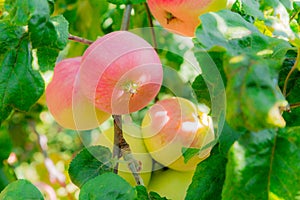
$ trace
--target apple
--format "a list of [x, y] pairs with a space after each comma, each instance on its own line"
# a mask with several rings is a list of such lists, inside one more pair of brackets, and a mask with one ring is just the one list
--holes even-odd
[[[125, 139], [130, 146], [132, 153], [133, 157], [141, 164], [141, 169], [139, 172], [144, 182], [144, 185], [147, 186], [150, 180], [152, 169], [152, 158], [148, 152], [143, 142], [140, 128], [133, 125], [129, 125], [123, 124], [123, 135]], [[101, 145], [110, 148], [112, 152], [113, 146], [114, 127], [111, 127], [100, 134], [96, 141], [95, 145]], [[132, 185], [135, 186], [136, 182], [131, 172], [128, 167], [128, 163], [121, 158], [119, 163], [118, 174], [126, 180]]]
[[206, 113], [201, 111], [190, 101], [186, 99], [178, 97], [173, 97], [158, 101], [148, 110], [142, 122], [142, 132], [145, 145], [153, 158], [158, 162], [172, 169], [182, 171], [187, 171], [194, 170], [197, 164], [209, 156], [212, 147], [203, 149], [198, 155], [193, 157], [186, 163], [184, 163], [184, 159], [182, 155], [182, 148], [196, 148], [200, 149], [214, 140], [214, 133], [212, 123], [212, 119]]
[[196, 29], [199, 24], [200, 26], [200, 20], [199, 16], [208, 12], [213, 11], [217, 11], [226, 8], [227, 4], [227, 0], [171, 0], [173, 1], [167, 0], [147, 0], [148, 5], [150, 10], [153, 15], [163, 27], [174, 33], [179, 34], [186, 36], [193, 37]]
[[132, 33], [125, 31], [117, 31], [108, 34], [100, 38], [87, 48], [83, 56], [81, 67], [79, 74], [80, 78], [80, 84], [83, 89], [84, 93], [91, 102], [98, 108], [106, 112], [117, 115], [128, 114], [139, 110], [146, 106], [159, 92], [162, 82], [163, 74], [161, 62], [154, 48], [142, 38]]
[[157, 171], [153, 172], [150, 182], [148, 186], [148, 191], [153, 191], [159, 194], [160, 196], [165, 197], [169, 199], [176, 200], [182, 200], [185, 198], [187, 190], [192, 181], [194, 171], [184, 172], [177, 171], [170, 169], [164, 169]]
[[110, 114], [104, 112], [94, 107], [94, 105], [85, 97], [77, 84], [77, 77], [80, 66], [81, 61], [81, 57], [77, 57], [75, 58], [71, 58], [60, 61], [55, 67], [53, 76], [51, 81], [48, 85], [45, 92], [46, 98], [46, 102], [49, 110], [58, 124], [65, 128], [76, 130], [85, 130], [92, 129], [97, 127], [106, 120], [110, 117]]

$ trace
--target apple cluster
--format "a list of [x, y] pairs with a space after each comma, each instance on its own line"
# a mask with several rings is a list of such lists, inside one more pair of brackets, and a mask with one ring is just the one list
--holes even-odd
[[[89, 46], [81, 57], [69, 58], [61, 61], [55, 66], [53, 78], [46, 89], [46, 99], [49, 110], [57, 122], [63, 127], [75, 130], [89, 130], [97, 127], [112, 115], [123, 115], [138, 111], [149, 105], [161, 88], [163, 77], [162, 65], [154, 48], [142, 38], [132, 33], [125, 31], [116, 31], [103, 36]], [[215, 139], [211, 118], [205, 112], [201, 112], [197, 106], [189, 100], [179, 97], [169, 97], [156, 102], [147, 111], [140, 127], [130, 124], [123, 124], [124, 137], [131, 147], [133, 155], [141, 164], [140, 173], [146, 185], [155, 189], [155, 181], [151, 176], [156, 177], [160, 172], [154, 172], [153, 159], [161, 166], [169, 167], [169, 172], [161, 172], [163, 174], [176, 174], [180, 177], [190, 177], [187, 181], [186, 188], [198, 163], [209, 156], [212, 147], [202, 148]], [[98, 139], [96, 143], [113, 149], [113, 128], [109, 128]], [[134, 186], [135, 181], [126, 164], [120, 161], [119, 174]], [[199, 154], [185, 163], [182, 154], [182, 148], [193, 148], [202, 149]]]
[[111, 114], [118, 115], [131, 113], [139, 110], [146, 106], [156, 96], [160, 89], [162, 82], [163, 74], [161, 62], [154, 48], [142, 38], [136, 35], [126, 31], [117, 31], [108, 34], [100, 38], [87, 48], [82, 57], [72, 58], [63, 60], [56, 65], [52, 81], [49, 84], [46, 89], [46, 99], [49, 110], [59, 124], [66, 128], [77, 130], [87, 130], [95, 128], [108, 119]]

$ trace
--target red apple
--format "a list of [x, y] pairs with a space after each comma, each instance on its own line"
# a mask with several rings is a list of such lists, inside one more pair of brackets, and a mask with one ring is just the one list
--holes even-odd
[[83, 56], [80, 72], [80, 84], [83, 89], [84, 93], [87, 97], [95, 106], [104, 111], [113, 114], [126, 114], [140, 110], [144, 107], [156, 96], [160, 89], [162, 82], [163, 74], [161, 62], [154, 48], [142, 38], [132, 33], [125, 31], [117, 31], [108, 34], [94, 42], [86, 51]]
[[47, 87], [45, 92], [47, 105], [50, 112], [54, 118], [62, 127], [75, 130], [85, 130], [92, 129], [97, 127], [103, 122], [108, 119], [110, 115], [94, 107], [83, 94], [77, 84], [77, 77], [80, 66], [81, 61], [81, 57], [72, 58], [63, 60], [56, 65], [54, 69], [54, 73], [53, 77], [51, 81]]
[[213, 11], [217, 11], [226, 8], [227, 0], [147, 0], [148, 5], [152, 14], [164, 28], [169, 29], [171, 32], [183, 35], [193, 37], [196, 29], [199, 24], [200, 26], [200, 20], [199, 16], [208, 12]]
[[160, 163], [174, 170], [187, 171], [194, 170], [197, 164], [209, 156], [211, 147], [202, 150], [199, 155], [192, 158], [186, 163], [184, 163], [184, 159], [182, 155], [182, 148], [201, 148], [214, 140], [214, 135], [211, 118], [206, 113], [199, 111], [197, 107], [190, 101], [186, 99], [177, 97], [172, 97], [159, 101], [150, 108], [143, 119], [142, 126], [142, 132], [145, 144], [152, 157]]

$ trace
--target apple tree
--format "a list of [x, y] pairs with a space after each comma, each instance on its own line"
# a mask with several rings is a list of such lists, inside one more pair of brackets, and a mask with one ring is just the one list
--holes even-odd
[[235, 0], [38, 0], [0, 0], [0, 199], [72, 199], [139, 200], [252, 199], [300, 199], [300, 68], [299, 1], [293, 0]]

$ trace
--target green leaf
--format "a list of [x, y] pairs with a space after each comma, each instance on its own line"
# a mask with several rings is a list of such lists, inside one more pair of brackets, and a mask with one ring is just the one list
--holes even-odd
[[200, 149], [196, 148], [187, 148], [183, 147], [182, 150], [182, 154], [184, 158], [184, 162], [187, 163], [191, 158], [195, 156], [199, 153]]
[[44, 82], [41, 76], [38, 71], [33, 70], [31, 65], [32, 59], [31, 52], [29, 48], [29, 41], [25, 36], [14, 49], [11, 49], [4, 54], [3, 58], [0, 57], [0, 64], [1, 62], [0, 71], [0, 109], [1, 113], [0, 118], [0, 122], [7, 118], [13, 108], [23, 111], [28, 111], [31, 107], [39, 98], [43, 94], [44, 88]]
[[108, 2], [114, 4], [118, 5], [127, 4], [137, 4], [144, 3], [147, 1], [145, 0], [107, 0]]
[[1, 58], [1, 54], [5, 54], [9, 49], [12, 49], [18, 46], [20, 40], [25, 32], [24, 28], [19, 26], [15, 26], [10, 23], [9, 21], [1, 20], [0, 21], [0, 60]]
[[0, 167], [4, 166], [3, 165], [3, 161], [7, 159], [9, 156], [13, 147], [13, 145], [10, 137], [6, 127], [2, 126], [0, 128]]
[[231, 59], [225, 69], [228, 76], [227, 88], [226, 88], [228, 111], [227, 120], [230, 125], [235, 128], [238, 129], [245, 127], [249, 130], [257, 131], [265, 128], [280, 127], [285, 127], [285, 122], [281, 116], [279, 109], [280, 106], [286, 106], [287, 102], [281, 92], [278, 88], [277, 83], [273, 80], [276, 80], [276, 76], [272, 69], [273, 63], [256, 57], [252, 58], [245, 55], [241, 55]]
[[163, 197], [162, 197], [158, 194], [155, 192], [151, 192], [148, 194], [147, 188], [145, 186], [139, 185], [135, 187], [135, 189], [137, 193], [137, 199], [140, 200], [167, 200], [167, 198]]
[[52, 17], [46, 22], [40, 20], [44, 19], [38, 19], [40, 23], [36, 23], [37, 18], [32, 18], [29, 23], [30, 38], [34, 49], [37, 49], [38, 60], [41, 71], [45, 71], [49, 69], [53, 69], [56, 59], [58, 55], [59, 51], [64, 49], [68, 41], [68, 23], [66, 19], [61, 15], [57, 15], [59, 16]]
[[150, 199], [153, 200], [169, 200], [165, 197], [161, 197], [158, 193], [152, 191], [148, 194], [150, 195]]
[[30, 17], [30, 13], [28, 0], [15, 0], [14, 7], [14, 8], [11, 13], [12, 17], [13, 15], [12, 22], [13, 23], [16, 25], [22, 26], [27, 25], [27, 23]]
[[3, 200], [22, 200], [27, 199], [38, 200], [42, 200], [44, 199], [40, 191], [32, 184], [29, 181], [21, 179], [9, 184], [0, 194], [0, 199]]
[[205, 104], [210, 107], [211, 103], [209, 102], [211, 101], [210, 98], [209, 90], [208, 89], [204, 79], [203, 79], [202, 75], [199, 75], [194, 81], [192, 85], [192, 87], [197, 97], [198, 102], [201, 103]]
[[230, 149], [228, 157], [228, 163], [226, 169], [226, 178], [222, 194], [222, 198], [227, 199], [268, 199], [276, 197], [276, 199], [296, 199], [297, 195], [299, 195], [300, 187], [300, 167], [299, 163], [300, 157], [300, 127], [281, 129], [278, 133], [274, 130], [266, 130], [254, 133], [253, 132], [249, 132], [243, 135]]
[[0, 191], [1, 191], [10, 183], [17, 180], [17, 178], [12, 167], [7, 165], [6, 163], [4, 166], [0, 167]]
[[109, 200], [132, 200], [137, 198], [137, 195], [133, 187], [121, 177], [113, 173], [107, 173], [100, 175], [90, 180], [84, 184], [80, 191], [79, 198], [79, 200], [98, 200], [102, 199]]
[[77, 154], [70, 164], [69, 170], [68, 171], [71, 179], [73, 183], [79, 187], [82, 187], [85, 183], [91, 179], [92, 179], [101, 174], [102, 174], [113, 171], [112, 156], [112, 155], [109, 149], [105, 147], [101, 146], [93, 146], [85, 148], [78, 154]]
[[242, 14], [249, 15], [253, 16], [257, 18], [262, 19], [265, 17], [260, 9], [260, 5], [258, 1], [254, 0], [239, 0], [241, 1], [236, 1], [235, 5], [233, 6], [235, 11], [236, 10], [238, 10], [235, 8], [239, 8], [239, 10]]
[[222, 187], [225, 179], [225, 168], [227, 160], [223, 155], [218, 152], [218, 146], [214, 147], [210, 156], [205, 160], [198, 164], [191, 183], [187, 191], [187, 194], [185, 200], [204, 199], [216, 200], [221, 198]]
[[193, 90], [190, 84], [188, 83], [184, 83], [177, 71], [169, 67], [164, 67], [163, 70], [163, 81], [162, 85], [172, 92], [175, 96], [180, 97], [182, 97], [191, 100], [191, 101], [196, 103]]
[[235, 141], [241, 136], [242, 132], [238, 132], [233, 129], [225, 122], [224, 126], [223, 127], [222, 133], [219, 138], [219, 150], [221, 154], [223, 154], [224, 157], [227, 157], [227, 154], [230, 148]]

